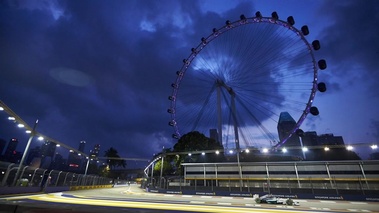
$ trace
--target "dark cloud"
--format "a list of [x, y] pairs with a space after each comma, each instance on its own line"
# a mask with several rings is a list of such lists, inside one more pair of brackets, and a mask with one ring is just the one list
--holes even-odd
[[147, 157], [160, 150], [163, 146], [170, 147], [174, 141], [170, 138], [172, 130], [167, 124], [169, 116], [166, 111], [170, 103], [167, 98], [171, 91], [169, 86], [175, 78], [175, 73], [181, 63], [181, 59], [187, 55], [191, 47], [202, 33], [211, 31], [210, 23], [217, 19], [221, 19], [219, 15], [209, 12], [203, 15], [198, 1], [185, 2], [158, 1], [61, 1], [28, 3], [23, 1], [16, 3], [9, 1], [2, 4], [0, 8], [0, 24], [1, 28], [0, 43], [2, 47], [1, 62], [2, 76], [0, 82], [2, 100], [6, 103], [28, 123], [33, 123], [36, 118], [40, 120], [38, 131], [53, 138], [76, 147], [79, 140], [86, 140], [89, 147], [99, 142], [105, 150], [108, 146], [118, 147], [122, 156], [142, 156]]
[[324, 29], [321, 40], [322, 42], [323, 54], [332, 66], [330, 70], [334, 75], [341, 76], [350, 76], [348, 84], [354, 84], [360, 81], [372, 84], [368, 92], [369, 93], [378, 97], [379, 94], [377, 89], [375, 89], [377, 80], [379, 80], [379, 59], [379, 42], [377, 38], [379, 31], [379, 6], [378, 2], [374, 0], [362, 1], [357, 1], [352, 0], [348, 1], [326, 1], [322, 9], [322, 13], [330, 15], [325, 25], [330, 25]]

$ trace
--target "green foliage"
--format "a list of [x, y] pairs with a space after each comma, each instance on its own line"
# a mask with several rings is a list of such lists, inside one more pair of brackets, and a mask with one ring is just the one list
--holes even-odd
[[[170, 158], [164, 157], [163, 162], [163, 166], [162, 175], [165, 176], [170, 175], [173, 171], [173, 164], [172, 166]], [[155, 164], [154, 169], [154, 174], [156, 175], [160, 175], [161, 170], [162, 166], [162, 160], [158, 160]]]

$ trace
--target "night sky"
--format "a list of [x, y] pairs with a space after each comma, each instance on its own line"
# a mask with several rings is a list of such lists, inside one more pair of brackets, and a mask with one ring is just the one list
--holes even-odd
[[[316, 94], [314, 104], [321, 111], [318, 117], [308, 116], [301, 128], [305, 131], [315, 131], [319, 134], [331, 133], [343, 137], [346, 144], [379, 143], [379, 91], [377, 87], [379, 79], [379, 2], [375, 0], [317, 1], [286, 0], [282, 1], [222, 1], [216, 0], [188, 1], [152, 0], [104, 1], [93, 0], [69, 1], [31, 0], [19, 1], [5, 0], [0, 2], [0, 99], [31, 126], [38, 119], [37, 131], [77, 149], [80, 140], [86, 140], [86, 153], [96, 144], [101, 144], [101, 152], [111, 147], [116, 148], [121, 157], [150, 159], [154, 153], [160, 152], [162, 147], [171, 148], [177, 141], [171, 137], [173, 130], [168, 124], [170, 118], [167, 110], [170, 105], [168, 98], [172, 91], [171, 84], [176, 78], [175, 72], [183, 65], [182, 59], [188, 57], [191, 48], [199, 43], [201, 37], [209, 35], [213, 27], [222, 27], [226, 20], [238, 20], [241, 14], [251, 18], [259, 10], [265, 16], [269, 16], [276, 10], [283, 21], [291, 15], [295, 18], [297, 27], [307, 24], [310, 30], [309, 41], [316, 39], [321, 41], [321, 49], [316, 56], [327, 60], [328, 68], [320, 72], [320, 80], [327, 84], [328, 92]], [[28, 137], [1, 113], [0, 137], [8, 141], [12, 137], [20, 138], [19, 151], [24, 148]], [[365, 159], [372, 151], [368, 148], [360, 148], [360, 156]], [[33, 141], [33, 147], [40, 142]]]

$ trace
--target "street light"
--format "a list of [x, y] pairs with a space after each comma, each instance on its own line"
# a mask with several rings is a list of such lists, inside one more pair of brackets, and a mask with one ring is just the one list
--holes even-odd
[[19, 165], [15, 176], [12, 184], [14, 186], [16, 185], [16, 181], [18, 178], [18, 176], [20, 172], [22, 166], [24, 162], [32, 140], [35, 134], [35, 130], [37, 126], [38, 122], [38, 118], [35, 122], [34, 126], [32, 130], [29, 138], [25, 149]]

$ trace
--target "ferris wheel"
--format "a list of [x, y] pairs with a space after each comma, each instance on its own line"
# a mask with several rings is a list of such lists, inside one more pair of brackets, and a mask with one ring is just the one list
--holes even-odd
[[[176, 80], [172, 85], [172, 94], [168, 97], [171, 103], [168, 112], [170, 116], [169, 125], [174, 128], [173, 137], [177, 139], [188, 132], [197, 131], [214, 138], [224, 145], [228, 149], [240, 149], [240, 144], [245, 147], [258, 146], [264, 146], [279, 147], [286, 143], [287, 139], [297, 132], [308, 114], [319, 115], [318, 109], [312, 104], [317, 91], [323, 92], [327, 89], [324, 83], [318, 83], [318, 71], [326, 68], [325, 60], [315, 60], [314, 51], [320, 50], [320, 42], [316, 40], [310, 43], [305, 37], [310, 33], [307, 25], [298, 29], [294, 26], [295, 22], [292, 16], [288, 17], [286, 21], [280, 20], [277, 13], [273, 12], [270, 17], [263, 17], [260, 12], [256, 12], [255, 17], [248, 18], [243, 15], [236, 21], [226, 21], [225, 25], [219, 28], [214, 28], [209, 36], [201, 38], [200, 43], [192, 49], [190, 55], [183, 60], [183, 64], [176, 74]], [[292, 117], [295, 123], [284, 137], [278, 138], [278, 126], [279, 118], [284, 112]]]

